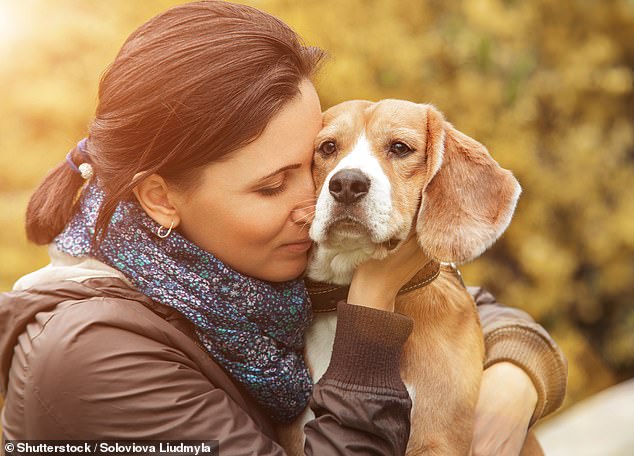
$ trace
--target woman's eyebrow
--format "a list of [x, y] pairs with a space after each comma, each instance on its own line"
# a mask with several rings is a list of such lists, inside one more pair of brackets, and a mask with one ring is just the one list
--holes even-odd
[[290, 169], [296, 169], [302, 166], [301, 165], [300, 163], [294, 163], [296, 164], [287, 165], [278, 169], [275, 171], [266, 175], [259, 179], [258, 179], [257, 183], [265, 180], [280, 173]]

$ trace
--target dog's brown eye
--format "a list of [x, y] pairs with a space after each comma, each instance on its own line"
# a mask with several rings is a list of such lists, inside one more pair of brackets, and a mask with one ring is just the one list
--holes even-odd
[[330, 155], [337, 151], [336, 143], [333, 141], [324, 141], [319, 147], [319, 152], [323, 154], [324, 155]]
[[390, 152], [400, 157], [403, 157], [410, 154], [410, 153], [414, 151], [408, 146], [404, 143], [399, 141], [395, 141], [397, 142], [393, 142], [390, 146]]

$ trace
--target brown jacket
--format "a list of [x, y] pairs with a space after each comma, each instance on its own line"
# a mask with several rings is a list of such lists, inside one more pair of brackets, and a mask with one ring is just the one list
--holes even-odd
[[[155, 303], [114, 276], [84, 280], [51, 282], [0, 295], [0, 389], [6, 403], [1, 417], [5, 439], [219, 439], [221, 455], [283, 455], [271, 422], [240, 387], [199, 347], [190, 323], [177, 310]], [[311, 405], [317, 418], [306, 426], [306, 454], [322, 455], [353, 454], [403, 455], [409, 431], [410, 400], [399, 376], [399, 354], [413, 323], [404, 316], [341, 303], [332, 364], [339, 367], [328, 371], [314, 389]], [[521, 312], [499, 306], [490, 295], [478, 289], [472, 290], [478, 301], [489, 353], [487, 364], [507, 359], [524, 367], [536, 384], [540, 397], [534, 420], [560, 406], [565, 388], [565, 360], [545, 331]], [[343, 379], [358, 378], [354, 384]], [[354, 359], [355, 364], [340, 361]]]

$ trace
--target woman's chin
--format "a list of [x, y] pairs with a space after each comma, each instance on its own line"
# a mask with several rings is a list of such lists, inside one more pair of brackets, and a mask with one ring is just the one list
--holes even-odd
[[283, 282], [293, 280], [299, 278], [303, 274], [306, 269], [308, 261], [308, 255], [305, 254], [293, 259], [287, 259], [275, 261], [270, 263], [265, 270], [263, 270], [259, 273], [253, 274], [253, 276], [259, 279], [274, 282]]

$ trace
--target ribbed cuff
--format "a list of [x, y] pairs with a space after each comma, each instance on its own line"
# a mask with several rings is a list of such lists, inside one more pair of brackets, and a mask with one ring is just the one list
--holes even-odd
[[338, 305], [336, 334], [330, 364], [322, 379], [339, 382], [344, 386], [369, 388], [379, 390], [387, 390], [406, 391], [400, 375], [400, 362], [402, 349], [413, 328], [412, 318], [399, 314], [341, 302]]
[[555, 347], [554, 347], [537, 332], [529, 328], [517, 325], [500, 327], [485, 336], [485, 342], [487, 351], [484, 369], [498, 362], [509, 362], [523, 369], [531, 379], [538, 393], [538, 401], [530, 423], [531, 427], [539, 419], [553, 412], [562, 404], [566, 390], [567, 368], [566, 364]]

